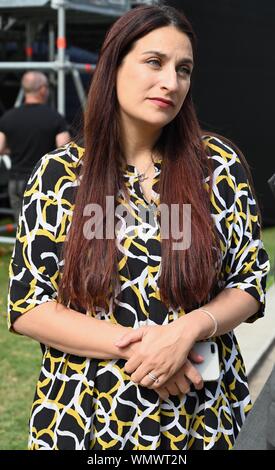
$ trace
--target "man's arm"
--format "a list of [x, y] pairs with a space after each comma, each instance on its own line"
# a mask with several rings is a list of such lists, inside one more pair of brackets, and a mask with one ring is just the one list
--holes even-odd
[[2, 132], [0, 132], [0, 155], [6, 154], [9, 153], [9, 150], [7, 146], [7, 140], [5, 134]]
[[56, 146], [58, 147], [62, 146], [66, 144], [71, 140], [71, 136], [70, 136], [69, 132], [65, 131], [56, 135]]

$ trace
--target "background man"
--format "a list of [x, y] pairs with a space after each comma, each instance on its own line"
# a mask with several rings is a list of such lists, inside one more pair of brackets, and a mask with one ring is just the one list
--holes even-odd
[[17, 223], [21, 208], [22, 200], [27, 181], [37, 161], [45, 154], [52, 150], [69, 142], [70, 136], [65, 119], [55, 110], [51, 108], [46, 104], [49, 96], [49, 86], [47, 77], [42, 72], [31, 71], [24, 74], [21, 82], [25, 96], [25, 103], [19, 107], [9, 110], [0, 118], [0, 154], [6, 153], [8, 147], [11, 158], [11, 166], [9, 183], [8, 188], [11, 208], [13, 209], [15, 221]]

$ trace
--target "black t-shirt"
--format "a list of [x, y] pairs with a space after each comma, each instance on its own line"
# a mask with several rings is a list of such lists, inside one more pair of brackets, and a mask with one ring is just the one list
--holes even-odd
[[11, 155], [12, 167], [10, 173], [10, 177], [14, 179], [27, 179], [36, 163], [43, 155], [56, 148], [56, 144], [55, 139], [57, 134], [69, 130], [64, 118], [55, 110], [44, 104], [24, 104], [21, 106], [8, 111], [0, 118], [0, 131], [4, 133], [6, 137], [8, 146], [11, 151]]
[[5, 110], [3, 105], [1, 101], [0, 102], [0, 117], [4, 114]]

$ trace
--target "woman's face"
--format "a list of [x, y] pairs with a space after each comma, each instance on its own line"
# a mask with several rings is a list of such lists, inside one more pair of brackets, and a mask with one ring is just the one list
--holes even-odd
[[[163, 127], [175, 118], [182, 106], [190, 86], [190, 77], [193, 65], [193, 56], [191, 43], [187, 35], [172, 26], [157, 28], [134, 43], [133, 49], [125, 57], [118, 69], [116, 87], [121, 119], [125, 126], [129, 122], [144, 123], [158, 129]], [[170, 104], [156, 99], [168, 100]]]

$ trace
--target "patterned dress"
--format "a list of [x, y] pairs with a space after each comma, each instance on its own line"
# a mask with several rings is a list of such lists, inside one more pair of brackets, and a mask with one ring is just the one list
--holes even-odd
[[[125, 360], [104, 360], [82, 357], [61, 352], [48, 346], [42, 346], [43, 358], [30, 417], [29, 449], [95, 449], [128, 449], [137, 450], [170, 449], [174, 450], [197, 449], [230, 449], [251, 406], [243, 360], [234, 333], [230, 332], [216, 338], [220, 357], [220, 376], [218, 381], [205, 383], [203, 390], [197, 391], [192, 387], [187, 396], [171, 396], [165, 400], [160, 399], [156, 392], [134, 384], [124, 370]], [[79, 182], [77, 176], [84, 150], [72, 143], [43, 157], [36, 166], [27, 184], [17, 235], [17, 239], [11, 260], [8, 316], [10, 330], [16, 319], [36, 306], [49, 301], [56, 301], [61, 260], [60, 251], [70, 226], [73, 208], [73, 198]], [[216, 137], [204, 136], [203, 140], [209, 151], [214, 164], [214, 186], [211, 195], [211, 209], [222, 248], [224, 280], [223, 287], [241, 289], [249, 293], [261, 303], [261, 308], [249, 321], [253, 321], [263, 315], [265, 298], [265, 283], [269, 262], [261, 241], [255, 202], [251, 193], [245, 172], [235, 151]], [[124, 174], [134, 215], [139, 223], [134, 235], [123, 230], [123, 223], [116, 238], [121, 255], [119, 270], [121, 298], [110, 297], [107, 310], [97, 308], [94, 314], [98, 319], [135, 328], [145, 325], [166, 324], [185, 314], [184, 309], [172, 310], [160, 301], [158, 286], [161, 258], [160, 231], [154, 211], [159, 202], [156, 186], [161, 170], [161, 159], [155, 163], [155, 178], [153, 184], [154, 204], [150, 205], [146, 200], [139, 185], [135, 166], [127, 165]], [[121, 205], [126, 201], [121, 191], [117, 196]], [[144, 208], [154, 215], [144, 220]]]

